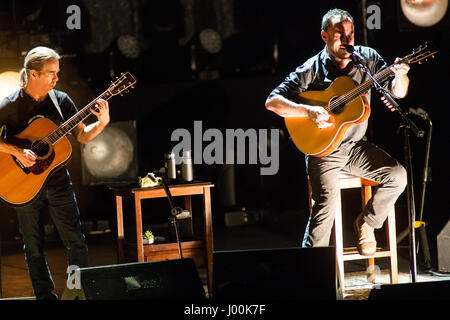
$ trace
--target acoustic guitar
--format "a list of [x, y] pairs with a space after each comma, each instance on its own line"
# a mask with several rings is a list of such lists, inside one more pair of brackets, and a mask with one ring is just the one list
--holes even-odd
[[[333, 81], [331, 85], [325, 90], [321, 91], [305, 91], [300, 94], [300, 103], [315, 106], [321, 106], [325, 108], [331, 116], [329, 122], [333, 125], [320, 129], [309, 117], [285, 117], [285, 124], [292, 140], [298, 149], [302, 152], [306, 154], [318, 157], [322, 157], [328, 155], [338, 147], [342, 140], [347, 130], [352, 126], [363, 122], [368, 119], [370, 112], [370, 106], [364, 94], [375, 85], [372, 79], [368, 80], [360, 85], [356, 86], [351, 78], [346, 76], [341, 76]], [[413, 50], [412, 53], [399, 60], [396, 64], [382, 70], [373, 76], [378, 83], [382, 83], [394, 74], [390, 67], [400, 64], [412, 64], [423, 60], [437, 53], [432, 47], [431, 43], [427, 43]]]
[[4, 152], [0, 152], [0, 198], [10, 205], [15, 206], [23, 206], [28, 204], [34, 200], [39, 194], [51, 174], [58, 168], [68, 162], [72, 153], [72, 147], [66, 135], [72, 131], [77, 125], [91, 114], [97, 100], [101, 98], [107, 100], [113, 96], [127, 92], [132, 88], [136, 81], [132, 75], [127, 72], [113, 82], [108, 89], [69, 119], [59, 126], [50, 120], [44, 117], [34, 117], [24, 131], [14, 136], [4, 138], [6, 142], [20, 147], [32, 150], [37, 156], [36, 163], [31, 167], [26, 167], [21, 164], [16, 157]]

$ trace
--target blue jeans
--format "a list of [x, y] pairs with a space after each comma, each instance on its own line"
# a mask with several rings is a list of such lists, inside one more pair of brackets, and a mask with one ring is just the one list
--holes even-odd
[[88, 267], [88, 251], [84, 236], [81, 231], [81, 225], [80, 216], [74, 192], [69, 177], [64, 182], [56, 185], [46, 186], [39, 196], [30, 204], [26, 206], [16, 208], [19, 226], [19, 230], [23, 239], [25, 256], [33, 288], [34, 293], [37, 299], [45, 298], [51, 295], [55, 287], [47, 264], [44, 251], [45, 241], [45, 234], [41, 216], [41, 212], [44, 207], [48, 206], [52, 220], [67, 251], [68, 264], [83, 267]]

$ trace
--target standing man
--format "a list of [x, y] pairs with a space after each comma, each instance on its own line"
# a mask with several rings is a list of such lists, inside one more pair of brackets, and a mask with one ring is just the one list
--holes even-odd
[[[407, 180], [406, 171], [395, 159], [364, 138], [368, 125], [367, 120], [349, 128], [339, 146], [328, 155], [322, 157], [306, 156], [307, 172], [311, 186], [314, 203], [303, 241], [303, 246], [328, 246], [335, 215], [336, 203], [339, 190], [338, 174], [342, 171], [376, 181], [379, 185], [370, 200], [356, 220], [355, 225], [358, 235], [358, 249], [361, 255], [373, 255], [376, 250], [375, 228], [381, 228], [389, 212], [406, 186]], [[300, 104], [298, 97], [301, 92], [308, 90], [324, 90], [337, 78], [344, 75], [349, 77], [358, 85], [370, 79], [366, 74], [355, 65], [346, 49], [346, 45], [354, 46], [354, 19], [346, 10], [332, 9], [323, 16], [322, 22], [321, 37], [325, 44], [324, 49], [297, 68], [276, 88], [271, 93], [266, 102], [266, 108], [283, 117], [308, 117], [321, 129], [333, 125], [328, 111], [322, 106]], [[399, 98], [406, 96], [409, 83], [407, 75], [410, 66], [401, 64], [393, 68], [394, 78], [382, 84], [394, 97]], [[372, 48], [357, 45], [354, 50], [366, 59], [370, 73], [374, 74], [385, 68], [386, 64], [380, 55]], [[370, 102], [370, 91], [366, 97]]]
[[[34, 292], [37, 299], [58, 299], [57, 295], [53, 293], [54, 285], [46, 260], [44, 250], [44, 232], [42, 223], [41, 212], [44, 207], [48, 207], [53, 221], [67, 251], [68, 264], [83, 267], [88, 266], [88, 251], [84, 236], [81, 231], [81, 226], [79, 210], [69, 174], [65, 165], [56, 169], [50, 176], [38, 197], [26, 206], [15, 208], [18, 217], [19, 229], [23, 239], [25, 256]], [[59, 63], [60, 56], [52, 49], [45, 47], [36, 47], [28, 52], [24, 62], [24, 67], [20, 73], [21, 88], [4, 99], [0, 104], [0, 126], [8, 136], [14, 136], [21, 132], [27, 127], [29, 120], [36, 116], [43, 116], [51, 120], [56, 124], [60, 124], [70, 118], [77, 112], [77, 108], [66, 93], [53, 89], [58, 81]], [[98, 110], [92, 110], [98, 121], [86, 127], [81, 121], [72, 132], [79, 142], [86, 144], [102, 132], [110, 120], [108, 102], [99, 98], [96, 106]], [[35, 165], [37, 155], [30, 149], [24, 149], [8, 143], [0, 137], [0, 152], [11, 154], [26, 168]]]

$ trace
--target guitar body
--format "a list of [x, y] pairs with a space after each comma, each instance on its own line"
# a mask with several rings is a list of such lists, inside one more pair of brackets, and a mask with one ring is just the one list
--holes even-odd
[[88, 104], [69, 119], [58, 127], [50, 120], [39, 116], [32, 119], [27, 128], [18, 135], [5, 139], [7, 143], [23, 148], [32, 150], [37, 156], [37, 162], [31, 167], [27, 168], [22, 166], [20, 162], [13, 156], [8, 153], [0, 152], [0, 198], [10, 205], [15, 206], [23, 206], [28, 204], [34, 200], [39, 194], [48, 179], [53, 172], [69, 160], [72, 152], [72, 148], [69, 141], [65, 136], [70, 132], [96, 109], [96, 104], [99, 98], [107, 100], [114, 96], [128, 92], [129, 88], [133, 88], [136, 81], [134, 77], [128, 72], [119, 77], [99, 96]]
[[16, 136], [7, 138], [7, 142], [24, 148], [28, 148], [32, 150], [39, 156], [34, 166], [26, 169], [19, 164], [13, 156], [7, 153], [0, 152], [0, 198], [13, 206], [23, 206], [29, 204], [40, 192], [46, 181], [53, 171], [65, 163], [69, 160], [72, 152], [72, 148], [68, 139], [64, 136], [54, 144], [49, 143], [46, 137], [58, 127], [50, 120], [46, 118], [35, 118], [26, 129]]
[[353, 125], [364, 122], [370, 116], [370, 108], [367, 100], [364, 95], [360, 96], [349, 102], [344, 106], [331, 110], [329, 106], [330, 101], [345, 94], [356, 87], [352, 79], [346, 76], [343, 76], [336, 79], [326, 90], [320, 91], [305, 91], [300, 94], [300, 102], [304, 104], [324, 107], [331, 115], [329, 122], [334, 123], [330, 126], [325, 128], [319, 129], [315, 123], [307, 117], [285, 117], [285, 123], [289, 133], [294, 143], [299, 150], [306, 154], [318, 157], [322, 157], [328, 155], [338, 147], [342, 140], [347, 130]]

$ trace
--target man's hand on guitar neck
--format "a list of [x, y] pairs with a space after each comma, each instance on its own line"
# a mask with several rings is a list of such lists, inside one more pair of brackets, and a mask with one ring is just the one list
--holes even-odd
[[395, 77], [400, 77], [404, 76], [409, 72], [410, 68], [410, 66], [409, 65], [404, 63], [400, 63], [401, 59], [397, 57], [394, 62], [394, 66], [391, 67], [391, 69], [394, 73]]
[[392, 81], [392, 90], [396, 97], [401, 98], [405, 97], [407, 95], [409, 84], [409, 79], [407, 75], [410, 69], [409, 65], [400, 63], [400, 58], [396, 58], [395, 60], [395, 64], [391, 69], [394, 73], [395, 77]]

